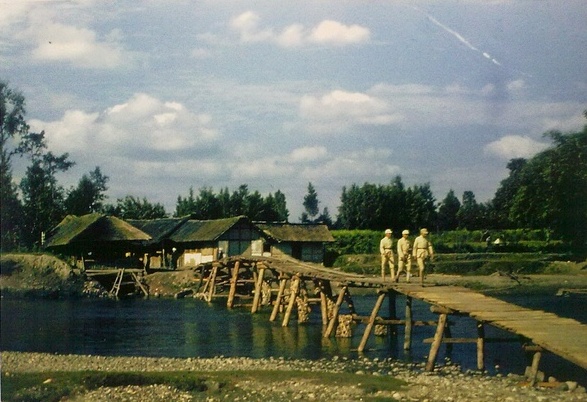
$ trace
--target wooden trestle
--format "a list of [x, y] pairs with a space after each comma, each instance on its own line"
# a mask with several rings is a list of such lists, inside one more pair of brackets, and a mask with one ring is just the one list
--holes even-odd
[[[196, 296], [209, 302], [215, 298], [226, 298], [227, 308], [242, 306], [250, 308], [252, 313], [271, 307], [270, 321], [274, 321], [282, 314], [281, 326], [288, 326], [295, 309], [300, 323], [308, 320], [310, 306], [319, 304], [324, 329], [323, 336], [351, 336], [343, 327], [350, 322], [367, 324], [357, 350], [364, 353], [369, 337], [375, 327], [404, 326], [404, 350], [410, 350], [413, 330], [417, 326], [436, 326], [434, 338], [423, 340], [432, 344], [425, 369], [433, 371], [440, 345], [471, 342], [477, 345], [477, 369], [484, 369], [484, 345], [488, 342], [501, 342], [513, 340], [486, 338], [484, 327], [489, 324], [518, 335], [520, 340], [529, 344], [527, 350], [535, 352], [532, 368], [535, 377], [542, 351], [547, 350], [587, 370], [587, 326], [575, 320], [558, 317], [553, 314], [521, 307], [460, 287], [385, 282], [377, 277], [342, 272], [314, 264], [301, 262], [292, 258], [280, 258], [262, 257], [249, 259], [239, 258], [229, 258], [199, 266], [202, 282]], [[373, 288], [379, 295], [369, 316], [360, 316], [354, 309], [350, 288]], [[466, 315], [477, 320], [475, 336], [470, 338], [451, 338], [448, 319], [449, 315]], [[413, 319], [412, 302], [414, 298], [431, 304], [431, 312], [438, 314], [438, 321], [418, 321]], [[397, 319], [395, 309], [396, 295], [404, 295], [406, 299], [405, 319]], [[386, 296], [389, 300], [389, 317], [382, 317], [379, 313]], [[351, 317], [341, 317], [339, 313], [341, 307], [346, 301]], [[333, 287], [339, 288], [338, 295], [333, 294]]]

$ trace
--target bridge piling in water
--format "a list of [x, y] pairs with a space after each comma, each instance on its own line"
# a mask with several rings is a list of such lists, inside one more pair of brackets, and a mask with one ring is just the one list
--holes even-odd
[[[272, 306], [269, 321], [274, 322], [280, 313], [284, 313], [280, 326], [288, 326], [295, 311], [299, 322], [305, 321], [310, 304], [320, 304], [321, 321], [324, 328], [323, 337], [328, 338], [334, 334], [337, 326], [346, 327], [348, 318], [356, 324], [365, 324], [358, 351], [365, 352], [373, 327], [385, 326], [394, 332], [397, 325], [404, 326], [403, 348], [410, 351], [415, 327], [431, 325], [436, 326], [434, 337], [423, 341], [431, 344], [425, 368], [433, 371], [440, 347], [446, 345], [448, 354], [454, 343], [476, 343], [477, 370], [484, 370], [485, 348], [486, 343], [520, 341], [514, 338], [489, 339], [485, 335], [485, 326], [490, 325], [507, 331], [532, 342], [535, 346], [530, 378], [532, 385], [535, 381], [542, 353], [549, 351], [587, 370], [587, 325], [552, 314], [520, 307], [461, 287], [451, 286], [438, 286], [426, 284], [385, 282], [379, 277], [346, 273], [289, 258], [267, 258], [249, 260], [241, 258], [229, 259], [209, 264], [202, 268], [202, 279], [205, 284], [204, 289], [196, 295], [209, 302], [214, 297], [228, 297], [227, 308], [234, 308], [236, 299], [253, 299], [250, 313], [258, 313], [265, 305]], [[350, 291], [351, 288], [370, 288], [378, 292], [378, 297], [369, 316], [360, 315], [356, 312]], [[469, 338], [452, 338], [448, 316], [467, 316], [475, 320], [474, 336]], [[438, 314], [438, 321], [416, 321], [413, 316], [413, 298], [431, 304], [431, 311]], [[406, 296], [404, 320], [397, 317], [396, 300], [399, 295]], [[381, 317], [379, 313], [386, 296], [389, 302], [388, 317]], [[341, 316], [340, 309], [346, 300], [350, 315]], [[316, 297], [308, 297], [308, 286], [313, 286]], [[336, 331], [339, 336], [350, 336], [350, 326], [348, 331]], [[333, 285], [339, 288], [338, 294], [334, 296], [332, 291]], [[269, 291], [263, 290], [273, 286]]]

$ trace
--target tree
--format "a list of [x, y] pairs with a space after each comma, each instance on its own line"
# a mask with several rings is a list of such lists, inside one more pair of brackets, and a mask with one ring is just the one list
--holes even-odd
[[303, 205], [304, 207], [304, 211], [300, 219], [301, 222], [308, 222], [313, 221], [316, 216], [319, 212], [319, 203], [317, 193], [314, 187], [310, 181], [307, 189], [307, 193], [304, 197]]
[[458, 226], [458, 222], [457, 215], [460, 208], [461, 204], [457, 197], [455, 195], [454, 191], [450, 189], [445, 198], [441, 203], [439, 207], [438, 214], [438, 230], [455, 230]]
[[501, 181], [499, 186], [490, 205], [492, 226], [497, 229], [503, 229], [512, 227], [512, 223], [509, 214], [516, 194], [522, 183], [522, 175], [521, 173], [527, 162], [527, 160], [523, 158], [514, 158], [508, 162], [507, 167], [509, 170], [509, 176], [505, 179]]
[[14, 154], [14, 149], [11, 144], [19, 141], [21, 137], [29, 131], [25, 119], [25, 101], [23, 96], [20, 92], [10, 89], [6, 82], [0, 81], [0, 207], [1, 240], [0, 245], [0, 251], [10, 250], [17, 247], [20, 237], [20, 223], [22, 215], [22, 209], [17, 194], [17, 186], [13, 182], [11, 158]]
[[479, 222], [480, 214], [480, 208], [478, 204], [472, 191], [464, 191], [462, 198], [462, 203], [457, 213], [457, 217], [458, 223], [459, 228], [471, 230], [478, 229], [480, 228]]
[[56, 176], [57, 172], [64, 172], [73, 166], [74, 162], [70, 161], [67, 153], [57, 156], [48, 150], [44, 131], [40, 133], [28, 133], [24, 135], [16, 151], [21, 155], [27, 155], [32, 164], [27, 168], [25, 175], [20, 184], [23, 197], [23, 236], [28, 246], [33, 246], [39, 242], [42, 233], [51, 229], [59, 223], [65, 215], [64, 204], [64, 191], [57, 181]]
[[552, 131], [546, 134], [555, 143], [552, 147], [536, 155], [525, 165], [520, 173], [520, 185], [513, 198], [509, 214], [510, 220], [520, 227], [539, 228], [547, 228], [552, 230], [554, 234], [569, 242], [575, 249], [583, 249], [587, 247], [585, 232], [587, 225], [587, 161], [587, 124], [581, 132], [564, 134], [557, 131]]
[[105, 209], [105, 213], [124, 219], [140, 219], [144, 220], [166, 218], [167, 216], [163, 205], [159, 203], [151, 204], [144, 196], [142, 199], [129, 195], [128, 195], [122, 199], [118, 199], [116, 205], [108, 205]]
[[78, 216], [101, 211], [104, 207], [103, 202], [106, 198], [105, 193], [107, 189], [108, 176], [103, 175], [99, 167], [97, 167], [88, 175], [84, 174], [78, 183], [77, 187], [70, 190], [65, 201], [65, 208], [67, 213]]

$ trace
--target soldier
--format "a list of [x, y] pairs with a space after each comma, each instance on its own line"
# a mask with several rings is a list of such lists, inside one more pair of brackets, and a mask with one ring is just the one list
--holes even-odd
[[420, 235], [414, 241], [412, 253], [413, 257], [417, 262], [419, 271], [420, 279], [421, 284], [423, 285], [423, 277], [425, 268], [429, 261], [434, 255], [433, 248], [431, 242], [426, 238], [428, 234], [428, 231], [425, 227], [420, 230]]
[[392, 239], [391, 240], [392, 233], [391, 229], [385, 229], [385, 236], [381, 239], [380, 243], [381, 265], [381, 271], [382, 279], [385, 280], [385, 270], [388, 265], [390, 270], [391, 276], [391, 280], [394, 281], [395, 279], [394, 264], [394, 259]]
[[409, 230], [402, 230], [402, 238], [399, 239], [397, 243], [398, 263], [398, 269], [396, 279], [396, 283], [399, 279], [400, 273], [404, 270], [404, 266], [406, 270], [406, 282], [410, 282], [412, 260], [411, 255], [411, 248], [410, 243], [408, 238], [409, 234]]

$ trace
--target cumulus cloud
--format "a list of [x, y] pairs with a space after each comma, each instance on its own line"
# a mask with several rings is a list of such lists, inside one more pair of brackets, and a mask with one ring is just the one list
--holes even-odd
[[251, 11], [247, 11], [231, 19], [228, 26], [237, 34], [242, 43], [271, 42], [283, 47], [293, 47], [311, 44], [342, 46], [352, 44], [365, 43], [370, 40], [371, 33], [369, 29], [356, 24], [350, 25], [346, 25], [340, 22], [331, 20], [325, 20], [313, 27], [309, 29], [298, 23], [289, 25], [280, 30], [273, 28], [261, 28], [261, 16]]
[[547, 148], [548, 144], [536, 141], [526, 136], [513, 135], [509, 135], [488, 144], [484, 147], [484, 151], [486, 154], [496, 156], [500, 158], [507, 159], [522, 157], [526, 158], [531, 157]]
[[193, 113], [177, 102], [165, 102], [147, 94], [138, 93], [125, 102], [111, 107], [99, 113], [74, 110], [67, 111], [59, 121], [45, 122], [37, 120], [30, 122], [33, 128], [43, 129], [47, 132], [50, 148], [58, 152], [68, 152], [81, 154], [90, 150], [103, 156], [106, 155], [110, 157], [123, 156], [137, 161], [164, 158], [166, 153], [171, 153], [175, 156], [208, 148], [219, 140], [220, 135], [213, 125], [210, 115]]
[[379, 125], [387, 125], [395, 122], [401, 120], [401, 116], [390, 113], [388, 104], [383, 100], [365, 93], [335, 90], [320, 96], [306, 95], [301, 98], [300, 105], [300, 113], [303, 118], [312, 121], [325, 123]]
[[93, 30], [57, 23], [48, 23], [45, 25], [32, 27], [29, 31], [31, 37], [35, 43], [35, 47], [32, 52], [32, 58], [39, 61], [68, 62], [79, 67], [90, 68], [107, 69], [119, 66], [124, 63], [126, 58], [122, 47], [116, 39], [120, 36], [120, 31], [114, 31], [101, 41]]

